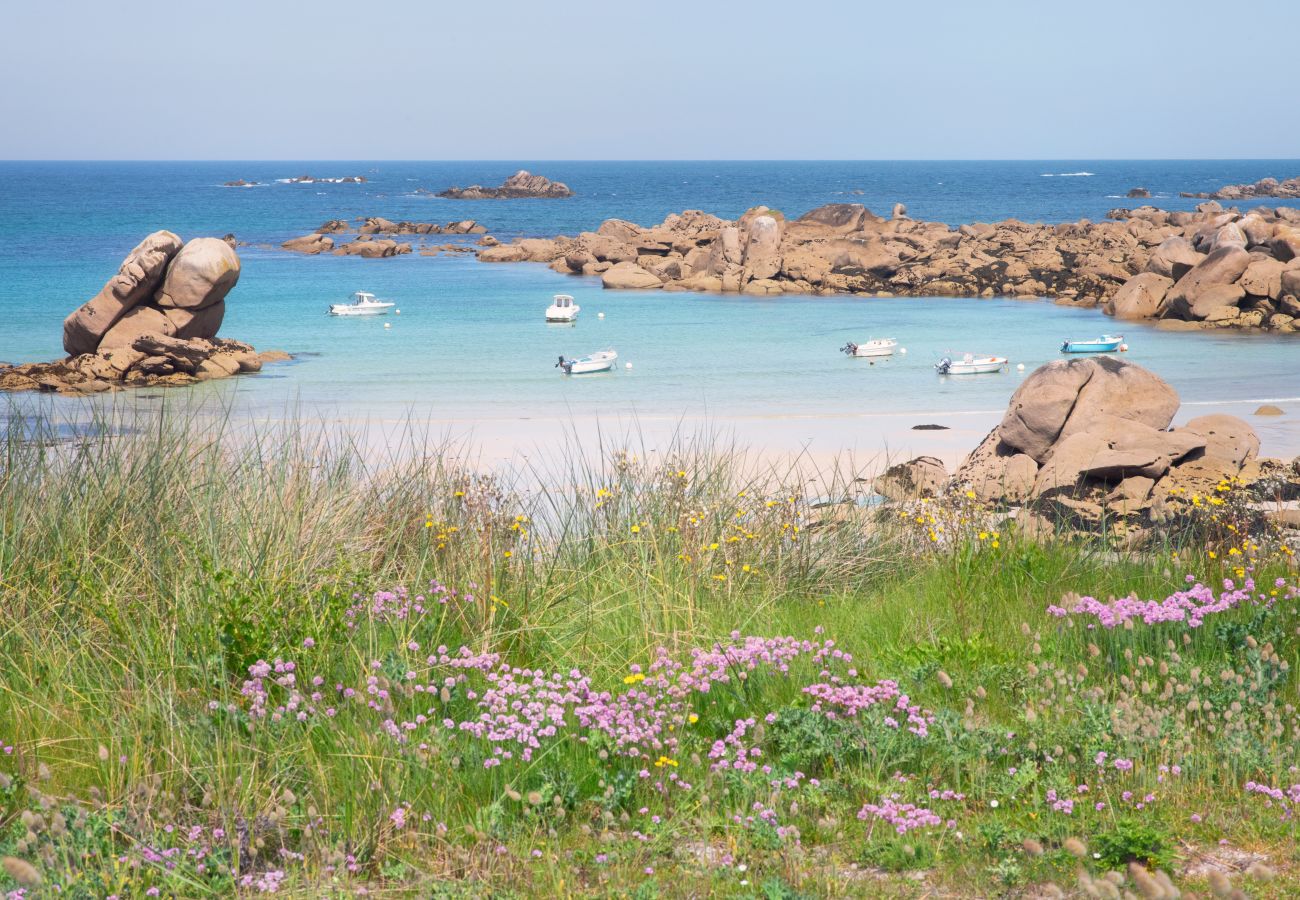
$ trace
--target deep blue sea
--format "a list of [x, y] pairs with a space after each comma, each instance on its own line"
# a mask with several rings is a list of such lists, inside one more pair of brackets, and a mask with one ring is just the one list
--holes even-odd
[[[58, 358], [63, 316], [94, 294], [143, 235], [163, 227], [189, 237], [233, 233], [241, 240], [242, 278], [230, 296], [223, 334], [299, 357], [256, 376], [187, 389], [268, 416], [290, 404], [346, 421], [403, 419], [479, 424], [504, 440], [530, 422], [571, 418], [687, 417], [748, 420], [747, 440], [789, 440], [790, 423], [836, 421], [833, 440], [857, 439], [879, 417], [902, 419], [997, 413], [1019, 381], [1016, 363], [1031, 368], [1055, 357], [1062, 338], [1094, 336], [1116, 325], [1098, 313], [1005, 299], [887, 299], [795, 296], [772, 298], [602, 291], [598, 280], [560, 276], [533, 264], [479, 264], [468, 254], [374, 260], [293, 255], [272, 248], [331, 219], [370, 215], [440, 223], [473, 217], [502, 239], [593, 231], [608, 216], [652, 225], [669, 213], [695, 207], [730, 218], [761, 202], [793, 217], [827, 202], [861, 202], [882, 215], [901, 200], [913, 217], [957, 223], [1008, 218], [1049, 222], [1102, 217], [1113, 207], [1149, 202], [1176, 210], [1195, 205], [1177, 193], [1300, 173], [1300, 161], [1107, 161], [987, 162], [0, 162], [0, 212], [12, 231], [0, 245], [0, 360], [14, 362]], [[1297, 337], [1175, 332], [1125, 324], [1131, 359], [1159, 372], [1176, 387], [1191, 410], [1217, 408], [1246, 414], [1258, 399], [1289, 400], [1300, 419], [1300, 342]], [[450, 201], [417, 192], [473, 183], [495, 185], [521, 167], [566, 182], [577, 194], [568, 200]], [[940, 379], [931, 366], [945, 352], [969, 351], [1010, 356], [1014, 368], [1002, 376]], [[611, 375], [565, 379], [552, 366], [558, 354], [578, 355], [611, 346], [633, 367]], [[397, 302], [402, 314], [367, 321], [327, 317], [324, 309], [360, 288]], [[896, 336], [909, 353], [873, 366], [837, 353], [844, 341]], [[584, 310], [576, 327], [546, 326], [541, 317], [552, 293], [574, 293]], [[325, 177], [365, 175], [366, 184], [287, 184], [279, 180], [304, 174]], [[1276, 422], [1265, 429], [1266, 440], [1300, 443], [1291, 425]], [[1150, 202], [1124, 199], [1134, 185], [1150, 189]], [[227, 189], [221, 183], [241, 178], [265, 186]], [[828, 431], [808, 424], [808, 440]]]

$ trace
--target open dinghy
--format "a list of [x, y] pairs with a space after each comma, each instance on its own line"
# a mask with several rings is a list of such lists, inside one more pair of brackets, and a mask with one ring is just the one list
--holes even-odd
[[548, 323], [571, 323], [575, 321], [581, 308], [574, 301], [573, 297], [566, 294], [558, 294], [553, 296], [553, 303], [546, 311], [545, 318]]
[[576, 359], [567, 359], [563, 356], [559, 357], [556, 367], [561, 369], [564, 374], [569, 375], [589, 374], [613, 370], [618, 358], [616, 351], [611, 349], [601, 351]]
[[1078, 353], [1111, 352], [1121, 348], [1124, 336], [1106, 334], [1097, 339], [1084, 341], [1074, 341], [1068, 340], [1064, 341], [1061, 347], [1061, 353]]
[[396, 305], [392, 302], [378, 301], [373, 293], [358, 291], [353, 294], [353, 302], [344, 304], [332, 304], [329, 308], [329, 314], [336, 316], [364, 316], [385, 314]]
[[1008, 363], [1008, 359], [994, 356], [977, 357], [967, 352], [958, 361], [946, 356], [934, 366], [940, 375], [984, 374], [997, 372], [1003, 369]]
[[897, 347], [898, 341], [892, 338], [883, 338], [879, 339], [872, 339], [862, 343], [847, 342], [840, 350], [850, 357], [880, 357], [892, 355]]

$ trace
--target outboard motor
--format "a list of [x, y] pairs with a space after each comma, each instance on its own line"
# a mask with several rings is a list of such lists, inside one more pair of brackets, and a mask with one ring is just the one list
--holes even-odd
[[1065, 340], [1061, 347], [1061, 352], [1069, 352], [1070, 346], [1070, 340]]
[[943, 357], [935, 367], [939, 374], [948, 374], [952, 362], [950, 357]]
[[556, 367], [561, 368], [565, 375], [571, 374], [573, 362], [566, 360], [564, 356], [560, 354]]
[[852, 356], [856, 353], [857, 347], [856, 343], [848, 342], [840, 349], [844, 354]]

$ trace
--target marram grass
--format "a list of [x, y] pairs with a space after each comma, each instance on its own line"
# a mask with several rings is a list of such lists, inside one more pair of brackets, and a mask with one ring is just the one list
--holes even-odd
[[1232, 533], [1229, 502], [1205, 533], [1136, 556], [1081, 542], [1030, 542], [958, 497], [886, 511], [856, 504], [850, 476], [764, 469], [723, 444], [653, 454], [622, 444], [539, 468], [485, 473], [415, 432], [377, 461], [341, 435], [303, 421], [259, 431], [166, 412], [67, 441], [10, 433], [0, 469], [0, 887], [12, 897], [381, 896], [1056, 896], [1174, 896], [1173, 889], [1283, 897], [1300, 890], [1293, 868], [1297, 754], [1295, 573], [1289, 548], [1269, 536]]

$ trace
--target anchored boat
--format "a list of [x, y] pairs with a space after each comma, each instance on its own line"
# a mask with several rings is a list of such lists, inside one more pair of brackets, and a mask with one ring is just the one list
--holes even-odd
[[564, 374], [569, 375], [589, 374], [612, 370], [617, 362], [617, 354], [613, 349], [600, 351], [578, 359], [567, 359], [563, 356], [559, 357], [556, 367], [561, 369]]
[[1068, 340], [1064, 341], [1061, 347], [1061, 353], [1079, 353], [1112, 352], [1121, 348], [1123, 341], [1123, 336], [1106, 334], [1097, 339], [1084, 341], [1074, 341]]
[[879, 339], [872, 339], [862, 343], [847, 342], [840, 350], [850, 357], [880, 357], [892, 355], [897, 347], [898, 341], [892, 338], [883, 338]]
[[336, 316], [365, 316], [386, 314], [388, 310], [394, 307], [396, 303], [377, 300], [374, 294], [362, 291], [358, 291], [353, 294], [353, 302], [345, 304], [334, 304], [329, 307], [329, 314]]
[[967, 352], [960, 360], [955, 360], [950, 357], [943, 357], [935, 367], [937, 372], [942, 375], [984, 374], [997, 372], [1003, 369], [1008, 363], [1008, 359], [994, 356], [977, 357]]
[[572, 296], [565, 294], [558, 294], [553, 296], [553, 303], [546, 311], [545, 318], [547, 322], [558, 323], [570, 323], [575, 321], [581, 308], [574, 301]]

